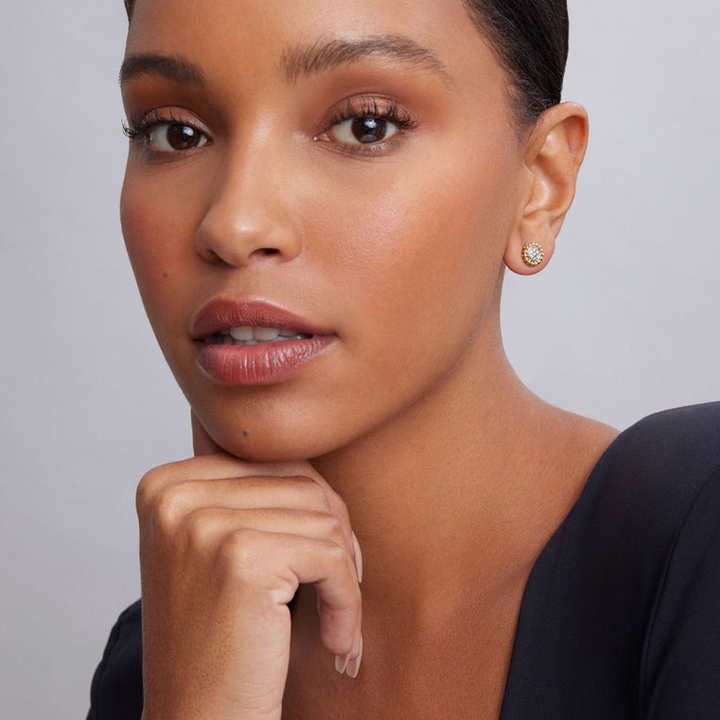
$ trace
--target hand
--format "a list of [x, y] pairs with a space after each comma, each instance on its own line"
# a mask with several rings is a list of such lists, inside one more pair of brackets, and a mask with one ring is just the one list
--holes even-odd
[[290, 652], [291, 617], [288, 605], [300, 583], [312, 583], [317, 591], [322, 644], [336, 656], [336, 666], [355, 676], [361, 657], [361, 558], [345, 504], [308, 462], [250, 463], [221, 451], [193, 416], [195, 458], [160, 466], [144, 475], [137, 488], [142, 589], [144, 720], [170, 717], [174, 720], [280, 718]]

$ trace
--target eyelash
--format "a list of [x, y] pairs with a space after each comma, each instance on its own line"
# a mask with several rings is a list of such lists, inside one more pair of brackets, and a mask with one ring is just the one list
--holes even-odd
[[[143, 111], [135, 115], [128, 116], [127, 122], [123, 121], [122, 126], [123, 133], [129, 138], [132, 143], [141, 143], [147, 147], [149, 133], [156, 128], [163, 125], [187, 125], [194, 128], [194, 126], [173, 115], [172, 111], [169, 111], [167, 116], [163, 116], [157, 108], [150, 111]], [[169, 155], [175, 153], [163, 152], [158, 154]]]
[[[344, 106], [335, 111], [328, 121], [328, 130], [336, 125], [351, 119], [372, 117], [390, 122], [398, 128], [398, 132], [389, 139], [378, 143], [354, 144], [341, 143], [344, 147], [343, 151], [351, 154], [368, 155], [385, 151], [397, 145], [402, 135], [417, 126], [417, 120], [412, 114], [405, 110], [400, 108], [394, 99], [389, 101], [389, 105], [384, 110], [379, 107], [375, 97], [363, 97], [359, 99], [347, 99]], [[354, 104], [359, 102], [359, 108]]]
[[[351, 119], [372, 118], [389, 122], [399, 129], [390, 139], [376, 143], [340, 143], [343, 147], [342, 152], [360, 155], [371, 155], [396, 146], [405, 132], [417, 127], [417, 121], [412, 114], [400, 108], [395, 100], [390, 100], [386, 109], [381, 109], [375, 97], [363, 97], [359, 99], [347, 99], [344, 105], [335, 111], [329, 119], [327, 127], [320, 136], [336, 125]], [[128, 117], [127, 121], [122, 123], [123, 133], [134, 143], [141, 143], [148, 152], [153, 152], [149, 147], [149, 133], [161, 125], [186, 125], [196, 130], [195, 126], [173, 115], [171, 110], [164, 116], [157, 108], [148, 112], [146, 111]], [[154, 151], [156, 155], [174, 156], [188, 151], [179, 150], [172, 153], [165, 151]]]

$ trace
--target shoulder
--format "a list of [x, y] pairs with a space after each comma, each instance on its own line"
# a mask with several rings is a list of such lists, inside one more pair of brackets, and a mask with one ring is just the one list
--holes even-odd
[[[607, 455], [607, 469], [612, 477], [623, 476], [628, 482], [630, 473], [636, 485], [628, 492], [637, 517], [639, 501], [645, 502], [648, 520], [639, 522], [646, 534], [645, 552], [653, 556], [660, 549], [654, 582], [653, 602], [646, 625], [641, 661], [641, 701], [648, 718], [704, 717], [715, 717], [720, 701], [720, 402], [669, 410], [648, 417], [624, 433], [618, 446]], [[621, 490], [614, 486], [611, 490], [616, 496]]]
[[588, 483], [588, 501], [595, 504], [594, 512], [620, 526], [626, 525], [631, 534], [645, 533], [646, 541], [671, 540], [705, 484], [720, 468], [720, 402], [671, 409], [648, 416], [620, 434], [599, 460]]
[[142, 684], [142, 646], [141, 601], [137, 600], [121, 613], [111, 631], [101, 661], [94, 674], [91, 687], [91, 707], [87, 720], [141, 720], [143, 691]]
[[[711, 718], [720, 706], [720, 402], [660, 412], [648, 417], [621, 433], [598, 460], [577, 502], [536, 561], [523, 599], [509, 681], [508, 717], [593, 717], [672, 719], [680, 717]], [[545, 715], [532, 714], [539, 704], [548, 709]]]
[[653, 414], [641, 420], [620, 434], [614, 443], [610, 446], [607, 459], [616, 461], [620, 459], [631, 464], [638, 460], [656, 469], [669, 462], [673, 468], [683, 465], [687, 470], [700, 470], [704, 467], [720, 464], [720, 401], [666, 410]]
[[720, 480], [720, 402], [668, 410], [648, 416], [620, 434], [598, 461], [563, 531], [583, 555], [591, 572], [604, 567], [614, 567], [613, 575], [625, 587], [640, 586], [645, 600], [655, 593], [683, 528], [688, 529], [694, 518], [693, 508], [698, 503], [716, 502], [711, 490]]
[[592, 547], [596, 570], [612, 568], [613, 581], [604, 580], [602, 584], [620, 582], [613, 592], [612, 611], [634, 614], [633, 604], [637, 607], [636, 622], [639, 701], [645, 717], [660, 718], [691, 717], [712, 718], [720, 701], [720, 402], [674, 409], [651, 415], [620, 434], [596, 466], [597, 493], [591, 526], [596, 538], [586, 547]]

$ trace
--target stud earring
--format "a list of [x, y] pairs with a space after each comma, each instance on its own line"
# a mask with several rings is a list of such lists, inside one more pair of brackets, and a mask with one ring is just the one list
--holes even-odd
[[544, 251], [541, 245], [533, 242], [525, 245], [522, 249], [522, 258], [525, 264], [531, 267], [537, 266], [543, 261], [544, 255]]

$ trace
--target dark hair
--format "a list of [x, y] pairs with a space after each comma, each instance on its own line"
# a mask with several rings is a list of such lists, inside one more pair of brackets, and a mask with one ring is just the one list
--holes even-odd
[[[523, 127], [535, 121], [544, 110], [560, 102], [564, 75], [568, 52], [568, 30], [569, 24], [566, 0], [462, 0], [471, 19], [478, 29], [488, 40], [512, 82], [511, 91], [515, 114], [519, 125]], [[130, 20], [135, 0], [123, 0]]]
[[569, 44], [569, 20], [566, 0], [463, 0], [469, 15], [480, 32], [487, 37], [497, 56], [512, 82], [512, 92], [517, 120], [521, 126], [534, 122], [544, 110], [560, 102]]

